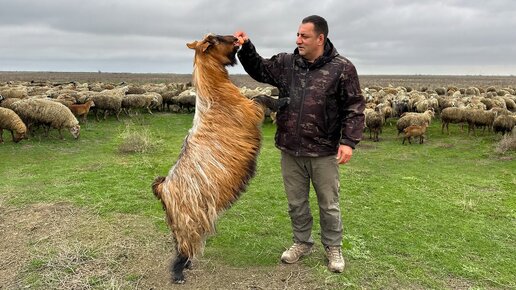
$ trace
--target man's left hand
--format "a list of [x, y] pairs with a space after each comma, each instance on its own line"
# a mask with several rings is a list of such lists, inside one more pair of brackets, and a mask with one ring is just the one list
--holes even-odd
[[339, 145], [337, 156], [338, 163], [341, 164], [346, 164], [351, 158], [353, 153], [353, 149], [349, 146], [347, 145]]

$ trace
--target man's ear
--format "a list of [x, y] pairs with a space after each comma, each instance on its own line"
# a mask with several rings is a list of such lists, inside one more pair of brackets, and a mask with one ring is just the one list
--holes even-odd
[[186, 44], [188, 48], [193, 49], [195, 49], [197, 47], [197, 43], [199, 42], [195, 41], [191, 43], [188, 43]]
[[320, 33], [322, 34], [319, 34], [318, 39], [318, 41], [320, 45], [324, 45], [324, 34]]

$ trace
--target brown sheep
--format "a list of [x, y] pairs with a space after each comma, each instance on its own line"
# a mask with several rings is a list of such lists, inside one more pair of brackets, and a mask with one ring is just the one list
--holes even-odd
[[25, 124], [17, 114], [13, 110], [1, 107], [0, 108], [0, 143], [3, 143], [3, 139], [2, 137], [3, 133], [3, 129], [8, 129], [11, 133], [13, 142], [17, 143], [21, 140], [26, 138], [26, 134], [27, 128]]
[[94, 101], [90, 100], [83, 104], [72, 104], [68, 106], [70, 110], [77, 118], [82, 117], [82, 122], [87, 122], [87, 116], [90, 110], [90, 108], [95, 106]]
[[412, 125], [404, 129], [404, 137], [402, 143], [403, 144], [404, 144], [406, 139], [408, 139], [409, 144], [411, 144], [411, 137], [419, 137], [419, 144], [423, 144], [424, 140], [424, 135], [428, 126], [428, 123], [424, 123], [423, 125]]

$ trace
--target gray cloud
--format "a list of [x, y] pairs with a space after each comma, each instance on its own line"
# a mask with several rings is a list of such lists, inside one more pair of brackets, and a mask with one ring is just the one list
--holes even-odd
[[[257, 47], [260, 54], [266, 58], [283, 51], [291, 52], [295, 47], [295, 37], [300, 20], [311, 13], [326, 17], [330, 26], [330, 38], [340, 52], [354, 62], [360, 74], [514, 74], [516, 70], [516, 38], [512, 35], [516, 25], [516, 1], [509, 0], [479, 1], [452, 0], [446, 1], [407, 1], [403, 0], [381, 1], [342, 1], [320, 0], [313, 3], [312, 7], [303, 1], [235, 1], [221, 0], [217, 1], [197, 0], [184, 1], [152, 0], [102, 1], [98, 0], [84, 1], [51, 0], [47, 1], [21, 0], [14, 1], [0, 0], [0, 70], [88, 71], [139, 72], [166, 72], [191, 73], [193, 52], [185, 47], [186, 43], [200, 38], [207, 33], [230, 34], [237, 30], [245, 30]], [[245, 73], [240, 66], [230, 69], [230, 73]]]

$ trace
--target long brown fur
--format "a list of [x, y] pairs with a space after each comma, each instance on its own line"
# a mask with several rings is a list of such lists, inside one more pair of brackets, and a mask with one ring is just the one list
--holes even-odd
[[[188, 44], [188, 47], [195, 50], [193, 78], [197, 93], [196, 108], [193, 125], [185, 139], [179, 158], [166, 177], [157, 177], [152, 186], [153, 192], [161, 201], [166, 212], [167, 220], [177, 244], [178, 259], [189, 260], [202, 253], [206, 237], [215, 232], [215, 222], [220, 213], [231, 206], [245, 189], [250, 179], [254, 175], [257, 156], [259, 152], [261, 141], [260, 127], [264, 116], [264, 108], [241, 94], [239, 90], [230, 80], [225, 66], [234, 64], [236, 38], [232, 36], [216, 36], [210, 35], [201, 40]], [[173, 269], [180, 276], [174, 278], [176, 283], [182, 283], [182, 268], [176, 271], [177, 261]]]

